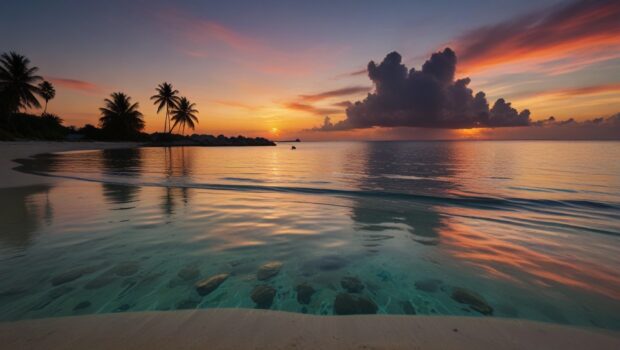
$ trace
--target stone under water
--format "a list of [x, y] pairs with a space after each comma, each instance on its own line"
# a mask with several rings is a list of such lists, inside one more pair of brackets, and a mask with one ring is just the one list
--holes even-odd
[[267, 309], [271, 307], [274, 298], [276, 294], [276, 290], [272, 287], [268, 285], [259, 285], [254, 288], [251, 294], [251, 298], [256, 304], [257, 308]]
[[458, 287], [453, 290], [451, 297], [456, 301], [462, 304], [466, 304], [472, 309], [479, 312], [484, 315], [493, 315], [493, 309], [482, 296], [475, 292], [462, 288]]
[[219, 287], [230, 275], [226, 273], [222, 273], [224, 274], [219, 274], [206, 279], [199, 282], [195, 285], [197, 291], [201, 296], [205, 296], [209, 294]]
[[364, 289], [364, 285], [363, 284], [358, 278], [354, 277], [345, 277], [341, 279], [341, 285], [347, 292], [352, 293], [359, 293]]
[[271, 278], [277, 275], [279, 272], [282, 266], [282, 262], [277, 261], [274, 261], [266, 263], [265, 264], [261, 266], [257, 272], [257, 279], [261, 281], [263, 281]]
[[334, 314], [341, 315], [366, 314], [376, 314], [378, 310], [378, 307], [375, 302], [368, 298], [364, 296], [354, 294], [346, 293], [341, 293], [336, 296], [334, 303]]
[[307, 283], [301, 283], [303, 284], [299, 284], [296, 288], [297, 296], [297, 301], [301, 304], [306, 304], [306, 305], [310, 303], [312, 296], [316, 291], [312, 286]]

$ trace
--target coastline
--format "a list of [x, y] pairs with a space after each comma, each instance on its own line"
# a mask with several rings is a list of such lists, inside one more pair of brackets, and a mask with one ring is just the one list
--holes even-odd
[[283, 349], [537, 349], [620, 349], [620, 336], [614, 332], [520, 320], [475, 317], [363, 315], [357, 316], [315, 316], [274, 311], [247, 309], [210, 309], [208, 310], [121, 313], [28, 320], [0, 323], [0, 343], [10, 349], [105, 349], [109, 348], [130, 349]]
[[19, 165], [12, 160], [33, 156], [38, 154], [71, 151], [77, 151], [94, 150], [118, 148], [131, 148], [140, 146], [142, 143], [132, 142], [70, 142], [38, 141], [4, 141], [0, 143], [0, 188], [20, 187], [34, 185], [45, 184], [54, 181], [53, 178], [32, 175], [18, 172], [13, 169]]

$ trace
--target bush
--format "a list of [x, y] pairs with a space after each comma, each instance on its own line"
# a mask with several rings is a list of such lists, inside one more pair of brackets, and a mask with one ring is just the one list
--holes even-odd
[[0, 139], [4, 140], [19, 139], [23, 138], [28, 139], [51, 140], [63, 140], [69, 132], [69, 129], [63, 126], [61, 117], [51, 114], [46, 114], [42, 116], [38, 116], [22, 113], [17, 113], [10, 116], [5, 116], [0, 119]]

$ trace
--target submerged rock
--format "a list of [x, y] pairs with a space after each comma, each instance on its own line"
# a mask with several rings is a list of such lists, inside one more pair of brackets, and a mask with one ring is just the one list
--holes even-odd
[[92, 305], [91, 302], [87, 301], [83, 301], [79, 303], [73, 308], [73, 311], [76, 311], [90, 307]]
[[110, 271], [110, 272], [119, 276], [128, 277], [126, 276], [131, 276], [138, 272], [139, 270], [139, 264], [136, 262], [125, 262], [117, 265], [113, 268]]
[[114, 277], [110, 275], [104, 274], [88, 282], [84, 287], [86, 289], [97, 289], [107, 285], [113, 282], [115, 279]]
[[67, 286], [63, 286], [54, 289], [49, 292], [48, 292], [47, 296], [51, 299], [56, 299], [74, 290], [74, 288], [72, 287]]
[[453, 290], [451, 297], [456, 301], [460, 303], [468, 305], [472, 309], [479, 312], [484, 315], [493, 315], [493, 309], [486, 301], [483, 297], [475, 292], [462, 288], [458, 287]]
[[53, 286], [55, 286], [67, 283], [75, 280], [83, 276], [84, 274], [84, 270], [82, 269], [75, 269], [77, 270], [72, 270], [52, 278], [51, 282]]
[[267, 285], [259, 285], [253, 289], [251, 294], [251, 298], [256, 304], [257, 308], [267, 309], [271, 307], [274, 298], [276, 294], [276, 290], [272, 287]]
[[183, 268], [177, 273], [177, 276], [181, 279], [185, 281], [189, 281], [194, 280], [199, 276], [200, 272], [198, 268], [194, 266], [187, 266]]
[[301, 304], [309, 304], [312, 296], [316, 291], [313, 287], [306, 283], [301, 283], [303, 284], [299, 284], [296, 288], [297, 296], [297, 301]]
[[11, 289], [2, 290], [4, 291], [0, 292], [0, 297], [9, 297], [16, 296], [22, 294], [23, 294], [28, 291], [26, 289], [16, 288], [9, 288]]
[[130, 305], [125, 303], [125, 304], [120, 305], [116, 310], [115, 308], [115, 312], [123, 312], [128, 310], [132, 307]]
[[341, 257], [337, 256], [326, 256], [319, 259], [317, 263], [317, 267], [322, 271], [331, 271], [343, 268], [347, 265], [347, 260]]
[[346, 293], [341, 293], [336, 296], [334, 304], [334, 314], [341, 315], [366, 314], [376, 314], [378, 310], [378, 306], [370, 299], [366, 297], [358, 295]]
[[414, 307], [411, 303], [410, 301], [403, 301], [399, 303], [404, 313], [408, 315], [415, 315], [416, 313], [416, 311]]
[[359, 293], [364, 289], [364, 285], [362, 283], [358, 278], [354, 277], [345, 277], [341, 279], [341, 284], [342, 288], [343, 288], [350, 293]]
[[437, 291], [442, 283], [442, 281], [438, 279], [434, 279], [430, 278], [431, 279], [425, 279], [416, 281], [414, 285], [416, 289], [426, 292], [432, 293], [437, 292]]
[[222, 273], [224, 274], [219, 274], [211, 277], [205, 280], [198, 282], [195, 286], [197, 291], [201, 296], [205, 296], [209, 294], [219, 287], [230, 275], [226, 273]]
[[257, 279], [263, 281], [261, 280], [266, 280], [271, 278], [278, 274], [283, 264], [281, 262], [277, 261], [273, 261], [265, 264], [260, 267], [257, 273]]
[[182, 310], [183, 309], [194, 309], [198, 306], [200, 302], [195, 300], [188, 299], [180, 302], [176, 305], [176, 309]]

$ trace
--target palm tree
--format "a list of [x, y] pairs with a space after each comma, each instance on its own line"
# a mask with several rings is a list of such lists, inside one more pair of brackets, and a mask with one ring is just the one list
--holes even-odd
[[38, 67], [30, 67], [30, 60], [24, 56], [13, 52], [3, 53], [0, 57], [0, 92], [2, 100], [9, 113], [16, 113], [21, 108], [26, 108], [33, 107], [40, 108], [40, 104], [34, 95], [39, 93], [39, 89], [35, 84], [43, 78], [34, 74], [38, 71]]
[[122, 92], [116, 92], [111, 94], [110, 99], [104, 99], [105, 107], [100, 108], [101, 113], [100, 124], [105, 133], [114, 138], [127, 139], [135, 138], [144, 127], [144, 122], [142, 113], [138, 111], [139, 103], [131, 103], [131, 98]]
[[45, 107], [43, 113], [44, 114], [46, 114], [48, 104], [49, 100], [53, 99], [55, 96], [56, 91], [54, 87], [51, 83], [47, 81], [43, 81], [38, 85], [39, 91], [40, 89], [39, 94], [45, 101]]
[[174, 90], [170, 83], [165, 82], [158, 85], [157, 89], [156, 87], [157, 94], [150, 97], [150, 99], [153, 100], [155, 105], [158, 105], [157, 112], [158, 114], [166, 106], [166, 112], [164, 128], [164, 133], [168, 131], [169, 125], [169, 116], [170, 110], [176, 107], [179, 101], [179, 97], [176, 95], [180, 92], [178, 90]]
[[177, 106], [173, 109], [172, 114], [172, 120], [174, 123], [170, 131], [171, 132], [179, 123], [182, 128], [182, 134], [184, 134], [186, 125], [193, 130], [198, 122], [198, 119], [196, 115], [198, 112], [195, 108], [195, 104], [190, 102], [187, 98], [181, 97]]

